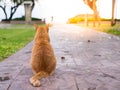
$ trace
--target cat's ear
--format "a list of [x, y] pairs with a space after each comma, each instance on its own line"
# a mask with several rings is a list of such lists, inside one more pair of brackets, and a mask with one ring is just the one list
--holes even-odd
[[38, 26], [37, 24], [36, 24], [34, 24], [34, 27], [37, 32]]

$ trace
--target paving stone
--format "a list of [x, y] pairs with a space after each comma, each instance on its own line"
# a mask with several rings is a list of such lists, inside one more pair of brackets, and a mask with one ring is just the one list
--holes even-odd
[[0, 63], [0, 90], [120, 90], [120, 47], [119, 49], [120, 43], [120, 38], [116, 36], [111, 35], [86, 28], [82, 28], [78, 26], [73, 25], [55, 24], [50, 29], [51, 44], [53, 46], [57, 61], [57, 65], [56, 70], [54, 75], [40, 80], [41, 84], [41, 87], [33, 87], [29, 82], [29, 78], [33, 75], [32, 72], [30, 64], [30, 59], [32, 47], [34, 42], [33, 41], [31, 42], [22, 49]]

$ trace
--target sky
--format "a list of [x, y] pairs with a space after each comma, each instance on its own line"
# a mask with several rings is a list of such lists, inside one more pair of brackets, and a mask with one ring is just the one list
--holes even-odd
[[[69, 19], [68, 18], [76, 16], [76, 15], [88, 13], [92, 14], [93, 12], [88, 6], [84, 4], [83, 0], [39, 0], [36, 4], [32, 13], [32, 17], [41, 18], [45, 18], [47, 22], [50, 22], [51, 20], [51, 16], [55, 17], [54, 18], [54, 21], [57, 22], [65, 22]], [[112, 0], [98, 0], [97, 2], [98, 10], [100, 14], [101, 17], [106, 18], [111, 18], [111, 16], [112, 10], [111, 12], [112, 4]], [[25, 14], [24, 9], [24, 5], [21, 5], [18, 9], [14, 16], [14, 18], [16, 17], [20, 17], [24, 15]], [[120, 5], [117, 4], [120, 3], [120, 0], [116, 0], [116, 6], [115, 17], [120, 18], [120, 13], [118, 13], [120, 9]], [[0, 21], [3, 17], [4, 19], [4, 15], [0, 8]], [[9, 6], [7, 7], [9, 8]], [[9, 13], [9, 9], [8, 10]]]

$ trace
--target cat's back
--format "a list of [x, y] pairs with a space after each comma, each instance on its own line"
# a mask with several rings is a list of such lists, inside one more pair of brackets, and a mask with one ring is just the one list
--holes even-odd
[[38, 45], [35, 44], [33, 47], [32, 53], [33, 51], [33, 55], [38, 54], [39, 56], [43, 55], [42, 56], [46, 55], [45, 56], [49, 54], [49, 55], [53, 54], [53, 49], [50, 43], [48, 42], [44, 42], [46, 43], [41, 43]]

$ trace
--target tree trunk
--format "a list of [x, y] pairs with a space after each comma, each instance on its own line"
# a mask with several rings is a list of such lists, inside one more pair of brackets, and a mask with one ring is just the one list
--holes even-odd
[[[85, 18], [84, 22], [85, 20], [85, 26], [88, 26], [88, 13], [87, 10], [84, 18]], [[84, 1], [87, 5], [87, 0], [85, 0]]]
[[4, 6], [0, 6], [0, 7], [3, 11], [5, 16], [5, 20], [7, 20], [7, 15], [6, 10], [6, 6], [2, 7]]
[[11, 21], [13, 16], [14, 15], [16, 11], [19, 6], [18, 4], [17, 6], [11, 7], [10, 16], [8, 20]]
[[22, 3], [23, 2], [19, 3], [12, 7], [11, 5], [10, 17], [9, 18], [7, 14], [6, 7], [8, 5], [1, 6], [0, 4], [0, 9], [1, 7], [3, 11], [5, 16], [5, 20], [10, 21], [11, 21], [13, 16], [15, 13], [17, 9]]
[[31, 23], [31, 2], [26, 2], [28, 3], [24, 3], [25, 11], [25, 20], [27, 24]]
[[98, 0], [91, 0], [93, 1], [89, 0], [84, 0], [85, 3], [93, 10], [94, 16], [93, 15], [94, 19], [93, 22], [93, 26], [95, 26], [97, 20], [99, 26], [100, 24], [100, 19], [99, 12], [97, 10], [96, 1]]
[[35, 5], [35, 1], [34, 0], [30, 0], [32, 1], [31, 12], [33, 11]]
[[115, 0], [112, 0], [112, 17], [111, 22], [111, 26], [115, 25], [114, 13], [115, 5]]
[[9, 19], [7, 20], [11, 21], [14, 14], [15, 13], [11, 13]]

